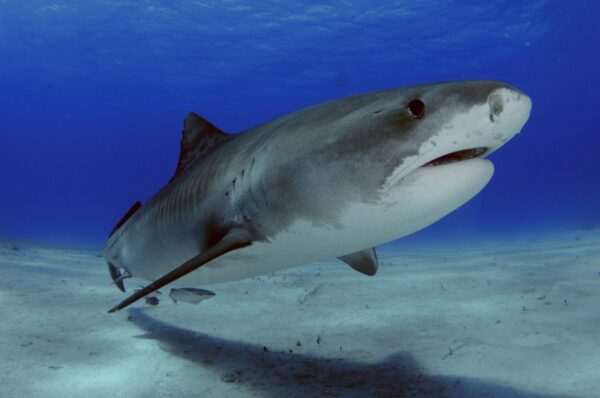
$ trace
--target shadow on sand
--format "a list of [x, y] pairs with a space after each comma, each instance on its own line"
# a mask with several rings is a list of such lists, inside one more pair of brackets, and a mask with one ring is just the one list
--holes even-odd
[[295, 353], [264, 351], [262, 346], [222, 339], [170, 325], [147, 315], [143, 310], [131, 308], [132, 322], [146, 333], [137, 337], [157, 340], [164, 350], [220, 374], [222, 382], [237, 383], [241, 391], [248, 390], [249, 395], [261, 395], [265, 397], [470, 397], [551, 397], [546, 394], [538, 394], [488, 382], [461, 377], [427, 375], [409, 353], [397, 353], [378, 363], [361, 362], [337, 358], [327, 358]]

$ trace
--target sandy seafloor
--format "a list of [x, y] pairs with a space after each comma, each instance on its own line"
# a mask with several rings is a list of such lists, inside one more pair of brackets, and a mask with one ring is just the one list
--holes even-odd
[[[105, 312], [126, 296], [109, 283], [105, 262], [91, 251], [57, 249], [12, 242], [0, 243], [0, 397], [404, 397], [600, 397], [600, 230], [498, 242], [410, 247], [379, 251], [381, 267], [376, 277], [365, 276], [334, 260], [300, 267], [269, 276], [207, 287], [218, 295], [197, 305], [171, 303], [165, 293], [157, 308], [140, 303], [113, 315]], [[127, 280], [128, 292], [142, 281]]]

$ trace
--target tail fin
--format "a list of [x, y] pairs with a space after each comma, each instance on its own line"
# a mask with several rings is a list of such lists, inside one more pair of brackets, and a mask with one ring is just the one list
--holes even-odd
[[[125, 291], [123, 280], [131, 276], [127, 270], [121, 272], [119, 268], [110, 262], [107, 262], [107, 264], [111, 278], [116, 286], [123, 292]], [[128, 219], [132, 217], [142, 206], [140, 201], [136, 201], [133, 206], [129, 209], [114, 227], [110, 233], [109, 238], [122, 226], [126, 223]]]
[[119, 269], [119, 268], [114, 265], [110, 262], [107, 262], [107, 264], [111, 278], [116, 286], [123, 292], [126, 292], [123, 280], [131, 276], [126, 270], [123, 274]]

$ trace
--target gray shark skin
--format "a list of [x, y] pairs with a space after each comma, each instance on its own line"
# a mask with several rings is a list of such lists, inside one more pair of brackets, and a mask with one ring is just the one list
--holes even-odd
[[116, 269], [154, 282], [137, 297], [117, 309], [170, 282], [202, 285], [246, 278], [337, 256], [364, 274], [373, 275], [378, 267], [373, 247], [412, 233], [433, 223], [469, 200], [485, 186], [493, 174], [493, 165], [484, 157], [496, 150], [521, 130], [530, 115], [531, 101], [527, 95], [506, 83], [491, 81], [466, 81], [418, 86], [380, 91], [335, 100], [298, 111], [236, 135], [228, 135], [193, 113], [186, 118], [180, 159], [175, 176], [162, 190], [117, 225], [102, 251], [109, 264], [113, 279], [122, 284]]

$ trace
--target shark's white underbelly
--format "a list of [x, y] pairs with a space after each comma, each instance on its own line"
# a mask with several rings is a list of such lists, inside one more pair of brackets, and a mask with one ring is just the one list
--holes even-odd
[[[403, 179], [402, 183], [386, 188], [394, 191], [386, 200], [378, 203], [355, 203], [343, 209], [343, 215], [336, 225], [317, 226], [306, 220], [299, 219], [268, 242], [255, 242], [249, 247], [232, 252], [216, 259], [178, 280], [176, 285], [199, 286], [248, 278], [320, 260], [337, 257], [372, 247], [410, 234], [431, 224], [463, 204], [475, 195], [487, 184], [493, 173], [492, 163], [481, 158], [447, 165], [419, 169]], [[185, 240], [181, 237], [154, 247], [147, 247], [143, 256], [147, 261], [132, 258], [128, 267], [134, 276], [154, 280], [177, 267], [198, 253], [195, 242]]]

